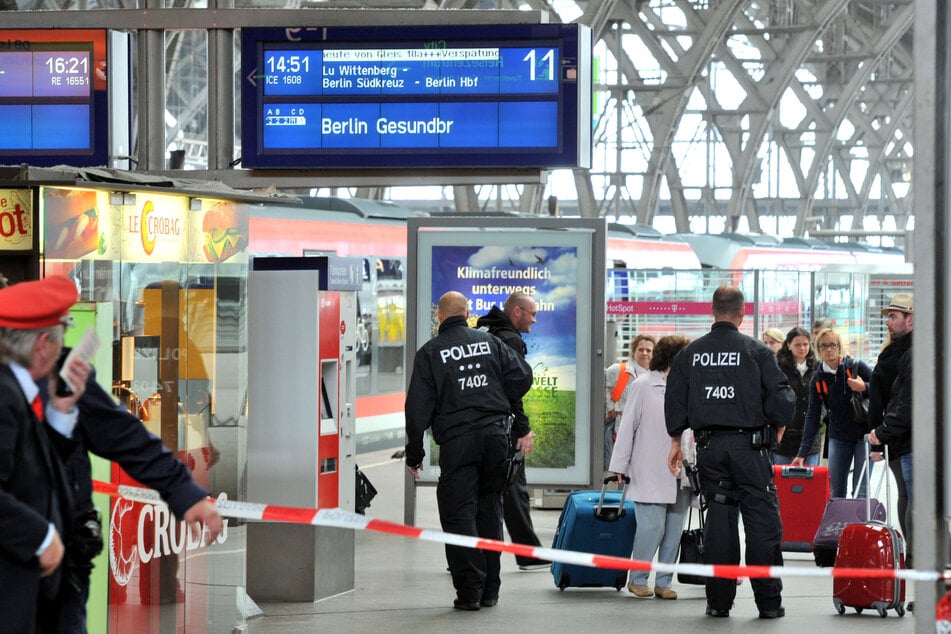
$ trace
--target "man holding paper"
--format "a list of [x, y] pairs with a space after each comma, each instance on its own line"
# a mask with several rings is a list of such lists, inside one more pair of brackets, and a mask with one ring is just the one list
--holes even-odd
[[53, 432], [44, 425], [40, 393], [36, 381], [49, 375], [59, 357], [70, 308], [78, 297], [76, 285], [67, 278], [55, 276], [40, 281], [28, 282], [0, 290], [0, 614], [5, 632], [43, 632], [55, 630], [59, 591], [63, 584], [61, 564], [71, 528], [68, 519], [71, 499], [61, 460], [52, 445]]
[[[63, 520], [67, 529], [66, 552], [62, 568], [64, 583], [59, 584], [53, 630], [60, 633], [86, 633], [86, 605], [93, 559], [101, 551], [103, 543], [98, 513], [92, 502], [92, 469], [87, 451], [117, 463], [133, 478], [159, 492], [176, 517], [186, 522], [195, 536], [204, 528], [209, 532], [204, 543], [211, 544], [223, 529], [223, 520], [205, 490], [195, 483], [187, 467], [154, 435], [150, 433], [138, 418], [119, 405], [96, 381], [88, 361], [95, 353], [96, 338], [86, 336], [76, 347], [76, 354], [68, 355], [59, 374], [74, 393], [58, 397], [49, 381], [54, 378], [51, 370], [60, 353], [58, 347], [50, 364], [34, 376], [43, 404], [42, 409], [47, 425], [43, 426], [55, 453], [65, 464], [62, 476], [72, 493]], [[24, 305], [18, 298], [35, 285], [56, 285], [64, 294], [71, 287], [72, 300], [63, 310], [66, 316], [76, 297], [76, 286], [70, 279], [59, 277], [18, 284], [0, 291], [0, 327], [5, 313], [13, 305]]]

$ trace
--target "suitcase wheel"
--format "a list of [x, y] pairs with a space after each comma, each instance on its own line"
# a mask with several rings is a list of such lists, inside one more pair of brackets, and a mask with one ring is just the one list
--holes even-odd
[[863, 610], [863, 608], [859, 607], [855, 607], [855, 610], [857, 614], [862, 614]]
[[899, 617], [903, 617], [904, 616], [906, 611], [903, 603], [899, 603], [896, 607], [896, 612]]
[[876, 610], [878, 614], [881, 618], [886, 618], [887, 614], [887, 610], [883, 607], [877, 607]]
[[834, 599], [835, 608], [839, 615], [844, 615], [846, 610], [845, 606], [840, 599]]
[[558, 584], [558, 588], [562, 591], [570, 585], [570, 576], [566, 573], [562, 572], [559, 577]]

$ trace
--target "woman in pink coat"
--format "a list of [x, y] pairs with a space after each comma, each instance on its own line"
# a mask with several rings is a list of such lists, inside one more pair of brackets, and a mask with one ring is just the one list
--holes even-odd
[[[625, 496], [635, 502], [637, 525], [631, 559], [649, 561], [658, 553], [658, 562], [675, 564], [686, 514], [692, 497], [686, 477], [674, 477], [668, 468], [667, 459], [671, 444], [664, 417], [664, 401], [667, 375], [675, 355], [690, 342], [682, 336], [665, 336], [656, 343], [650, 365], [650, 372], [634, 381], [620, 420], [620, 425], [610, 463], [610, 470], [620, 477], [625, 474], [632, 479]], [[677, 599], [677, 593], [671, 589], [672, 573], [657, 573], [653, 591], [647, 584], [650, 571], [631, 571], [627, 588], [635, 596], [645, 598], [653, 596], [668, 600]]]

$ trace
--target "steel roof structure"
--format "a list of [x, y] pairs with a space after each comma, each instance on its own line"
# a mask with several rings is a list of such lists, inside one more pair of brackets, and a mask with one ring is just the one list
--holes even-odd
[[[244, 25], [379, 23], [438, 23], [442, 20], [579, 22], [590, 26], [594, 34], [593, 167], [573, 172], [572, 194], [558, 196], [561, 212], [655, 225], [664, 216], [671, 231], [744, 231], [827, 238], [884, 238], [900, 247], [913, 224], [912, 169], [912, 53], [914, 0], [296, 0], [247, 2], [79, 0], [0, 0], [5, 28], [105, 27], [130, 31], [134, 42], [136, 142], [131, 153], [135, 169], [161, 171], [180, 166], [236, 187], [272, 186], [302, 192], [308, 187], [352, 188], [353, 195], [382, 199], [397, 184], [453, 186], [450, 201], [433, 201], [432, 208], [448, 203], [460, 212], [486, 208], [546, 213], [553, 183], [546, 175], [513, 173], [507, 176], [454, 173], [389, 176], [385, 174], [271, 174], [267, 179], [251, 178], [241, 169], [235, 103], [238, 60], [235, 31]], [[177, 150], [176, 163], [169, 165], [169, 150]]]

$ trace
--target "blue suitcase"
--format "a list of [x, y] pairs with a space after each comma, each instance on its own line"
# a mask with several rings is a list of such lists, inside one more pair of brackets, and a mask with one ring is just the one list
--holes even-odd
[[[575, 551], [630, 558], [636, 527], [634, 502], [623, 498], [629, 479], [625, 478], [624, 487], [618, 491], [607, 491], [608, 484], [616, 480], [614, 476], [605, 478], [601, 491], [583, 491], [571, 493], [566, 499], [559, 521], [553, 544], [554, 549]], [[617, 591], [626, 586], [627, 571], [598, 568], [554, 562], [551, 568], [555, 584], [561, 591], [568, 587], [614, 587]]]

